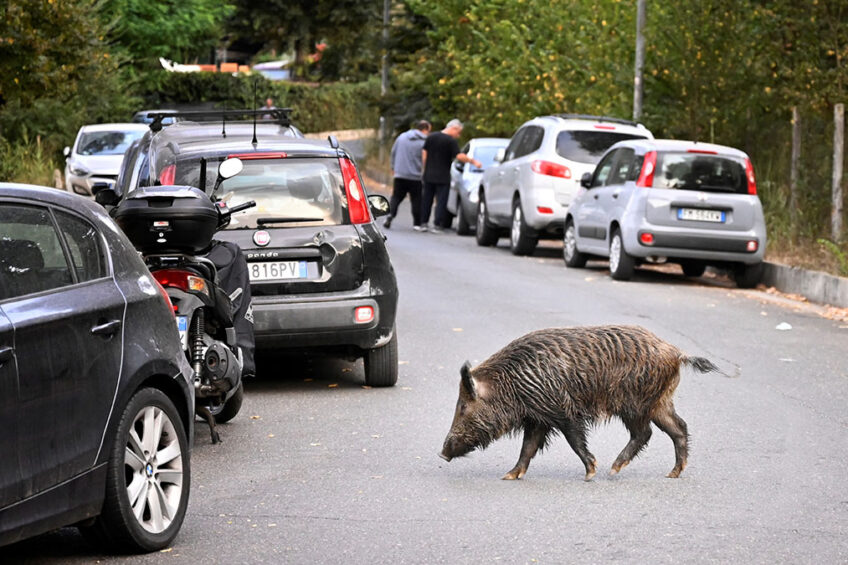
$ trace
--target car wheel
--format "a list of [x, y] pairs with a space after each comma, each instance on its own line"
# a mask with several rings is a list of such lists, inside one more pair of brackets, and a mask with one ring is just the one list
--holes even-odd
[[222, 404], [214, 406], [210, 406], [210, 412], [213, 416], [217, 424], [226, 423], [233, 419], [239, 412], [243, 402], [244, 394], [243, 382], [240, 382], [235, 392], [227, 401]]
[[481, 194], [481, 197], [478, 203], [476, 225], [476, 241], [479, 246], [492, 246], [496, 245], [499, 238], [497, 230], [489, 222], [486, 203]]
[[532, 236], [529, 227], [524, 220], [520, 200], [517, 198], [513, 204], [512, 222], [510, 234], [510, 250], [515, 255], [529, 255], [534, 251], [537, 245], [538, 238]]
[[687, 277], [699, 277], [703, 275], [706, 269], [706, 264], [702, 262], [698, 261], [685, 261], [680, 264], [684, 274]]
[[190, 491], [190, 461], [187, 438], [182, 419], [172, 401], [159, 389], [143, 388], [133, 396], [122, 413], [107, 465], [106, 490], [102, 512], [93, 525], [85, 528], [85, 534], [119, 550], [141, 552], [151, 552], [167, 547], [177, 535], [184, 519]]
[[741, 288], [753, 288], [760, 282], [763, 267], [762, 263], [749, 265], [741, 263], [734, 268], [734, 277], [738, 287]]
[[563, 255], [566, 266], [572, 268], [583, 268], [586, 264], [587, 260], [587, 256], [577, 250], [575, 226], [574, 228], [573, 222], [569, 221], [564, 232], [563, 249]]
[[471, 227], [468, 221], [465, 216], [465, 212], [463, 210], [460, 205], [457, 211], [457, 227], [456, 231], [457, 235], [465, 236], [471, 234]]
[[397, 332], [395, 328], [391, 340], [384, 346], [368, 350], [364, 356], [365, 378], [365, 384], [368, 386], [379, 387], [390, 387], [396, 384], [398, 376], [398, 363]]
[[625, 250], [623, 244], [623, 239], [620, 232], [617, 228], [612, 234], [610, 242], [609, 255], [610, 272], [613, 279], [625, 281], [631, 279], [634, 271], [635, 261]]

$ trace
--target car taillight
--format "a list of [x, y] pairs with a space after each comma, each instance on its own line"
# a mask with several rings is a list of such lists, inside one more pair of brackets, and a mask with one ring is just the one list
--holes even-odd
[[238, 158], [242, 160], [250, 160], [273, 159], [283, 159], [287, 158], [287, 153], [283, 152], [257, 152], [255, 153], [241, 153], [228, 155], [227, 159], [234, 158]]
[[745, 169], [747, 181], [747, 185], [748, 193], [752, 195], [757, 195], [756, 182], [753, 166], [749, 158], [745, 158]]
[[186, 292], [200, 292], [208, 296], [210, 292], [205, 280], [186, 271], [174, 269], [164, 269], [155, 271], [153, 275], [161, 286], [177, 288]]
[[372, 306], [359, 306], [354, 311], [354, 317], [355, 323], [361, 324], [362, 323], [368, 323], [374, 320], [374, 310]]
[[552, 208], [543, 206], [537, 206], [537, 212], [541, 214], [553, 214], [554, 212]]
[[653, 178], [656, 165], [657, 155], [656, 151], [650, 151], [645, 155], [639, 177], [636, 183], [636, 186], [645, 187], [651, 187], [653, 183]]
[[357, 170], [350, 158], [342, 157], [340, 161], [341, 170], [348, 202], [348, 208], [351, 223], [356, 224], [368, 223], [371, 219], [370, 213], [366, 196]]
[[531, 169], [535, 172], [543, 175], [569, 179], [571, 178], [571, 171], [567, 166], [543, 160], [534, 160], [531, 165]]
[[172, 185], [175, 180], [175, 170], [176, 168], [174, 164], [172, 164], [165, 167], [162, 171], [159, 176], [159, 181], [161, 185]]
[[173, 316], [177, 316], [176, 315], [177, 306], [172, 303], [169, 296], [166, 291], [164, 287], [159, 282], [159, 281], [154, 278], [154, 281], [160, 293], [163, 297], [171, 312]]
[[654, 235], [649, 232], [642, 232], [639, 236], [640, 241], [643, 245], [647, 245], [649, 246], [654, 244]]

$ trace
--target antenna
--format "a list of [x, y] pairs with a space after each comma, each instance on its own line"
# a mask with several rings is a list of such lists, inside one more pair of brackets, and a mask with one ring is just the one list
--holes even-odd
[[253, 125], [253, 135], [252, 144], [255, 148], [258, 143], [256, 134], [257, 120], [257, 90], [258, 80], [254, 80], [254, 102]]
[[226, 132], [226, 123], [227, 105], [225, 101], [224, 106], [224, 111], [222, 115], [222, 137], [226, 138], [227, 137]]

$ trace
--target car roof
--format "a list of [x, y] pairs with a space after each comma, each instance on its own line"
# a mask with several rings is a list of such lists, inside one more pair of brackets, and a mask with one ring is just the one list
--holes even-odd
[[739, 158], [746, 158], [749, 156], [744, 152], [735, 148], [717, 144], [688, 140], [656, 139], [639, 139], [637, 140], [628, 140], [619, 142], [612, 146], [610, 150], [620, 147], [629, 147], [638, 148], [646, 152], [652, 150], [671, 152], [707, 152], [731, 156]]
[[507, 138], [482, 137], [480, 138], [474, 138], [469, 141], [476, 146], [485, 146], [490, 145], [494, 146], [507, 145], [511, 139]]
[[525, 123], [526, 124], [538, 121], [545, 122], [549, 122], [553, 121], [558, 124], [561, 129], [570, 129], [580, 131], [592, 131], [598, 129], [618, 132], [621, 133], [629, 133], [653, 137], [652, 134], [643, 124], [628, 120], [604, 116], [596, 116], [576, 114], [552, 114], [554, 115], [539, 116]]
[[44, 186], [21, 183], [10, 183], [0, 182], [0, 197], [10, 197], [23, 199], [30, 202], [34, 201], [43, 204], [56, 204], [80, 212], [90, 218], [94, 216], [102, 217], [104, 213], [104, 208], [91, 199], [73, 193], [58, 189]]
[[103, 124], [93, 124], [85, 125], [80, 128], [80, 133], [108, 131], [145, 131], [149, 128], [146, 124], [132, 123], [107, 123]]

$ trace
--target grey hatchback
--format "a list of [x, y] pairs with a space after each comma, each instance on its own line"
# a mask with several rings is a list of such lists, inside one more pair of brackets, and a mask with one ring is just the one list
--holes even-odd
[[630, 279], [637, 264], [668, 261], [681, 264], [685, 276], [701, 276], [709, 264], [731, 269], [739, 287], [754, 287], [759, 281], [766, 244], [766, 228], [761, 204], [757, 195], [754, 172], [750, 159], [744, 152], [725, 146], [688, 141], [664, 140], [630, 140], [613, 145], [601, 159], [593, 173], [586, 173], [581, 180], [582, 189], [567, 211], [564, 237], [564, 260], [568, 267], [583, 267], [588, 259], [595, 256], [609, 258], [612, 278], [619, 280]]

